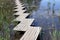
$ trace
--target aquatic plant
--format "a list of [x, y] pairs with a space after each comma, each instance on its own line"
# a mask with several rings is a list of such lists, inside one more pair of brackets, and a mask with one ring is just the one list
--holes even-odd
[[60, 31], [56, 30], [58, 29], [56, 28], [55, 27], [54, 19], [55, 15], [54, 16], [55, 12], [54, 8], [55, 6], [55, 0], [54, 1], [52, 9], [52, 31], [51, 29], [50, 33], [52, 40], [59, 40], [60, 38], [59, 39], [60, 35]]

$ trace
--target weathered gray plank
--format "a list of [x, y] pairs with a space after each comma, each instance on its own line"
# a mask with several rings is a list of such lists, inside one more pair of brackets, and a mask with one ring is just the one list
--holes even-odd
[[25, 33], [20, 40], [36, 40], [41, 30], [41, 28], [39, 27], [34, 27], [30, 26], [34, 20], [35, 19], [29, 19], [25, 18], [30, 14], [24, 14], [23, 12], [27, 10], [22, 11], [24, 10], [21, 10], [25, 7], [22, 7], [21, 2], [20, 4], [19, 0], [15, 0], [17, 7], [14, 8], [18, 8], [13, 11], [19, 11], [13, 15], [18, 15], [20, 16], [13, 20], [14, 21], [20, 21], [22, 22], [18, 24], [13, 30], [18, 31], [27, 31]]
[[39, 27], [31, 27], [30, 29], [26, 31], [26, 32], [20, 40], [36, 40], [38, 36], [40, 31], [41, 31], [41, 28]]

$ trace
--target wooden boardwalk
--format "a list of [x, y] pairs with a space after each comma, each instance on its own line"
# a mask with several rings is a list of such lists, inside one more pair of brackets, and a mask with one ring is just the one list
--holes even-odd
[[12, 30], [19, 31], [25, 31], [24, 35], [19, 39], [21, 40], [36, 40], [41, 30], [41, 27], [38, 27], [30, 26], [34, 20], [35, 19], [29, 19], [25, 18], [31, 13], [22, 13], [27, 10], [21, 10], [25, 7], [21, 7], [24, 5], [20, 5], [22, 4], [18, 1], [20, 0], [15, 0], [15, 2], [17, 6], [18, 7], [13, 7], [18, 9], [12, 10], [14, 11], [19, 11], [13, 14], [14, 15], [20, 15], [15, 19], [12, 21], [20, 21], [20, 23]]

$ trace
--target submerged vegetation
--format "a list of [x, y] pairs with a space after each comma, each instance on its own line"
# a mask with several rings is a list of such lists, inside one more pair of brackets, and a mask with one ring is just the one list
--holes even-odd
[[[51, 16], [49, 14], [50, 12], [49, 11], [52, 11], [52, 25], [51, 29], [48, 23], [48, 25], [49, 29], [44, 29], [48, 31], [47, 36], [48, 34], [49, 32], [49, 37], [48, 35], [49, 38], [46, 37], [46, 35], [45, 35], [45, 39], [43, 36], [43, 40], [60, 40], [59, 36], [60, 38], [60, 28], [58, 29], [57, 30], [56, 25], [54, 21], [54, 17], [56, 17], [55, 12], [55, 0], [54, 0], [53, 7], [52, 5], [52, 10], [49, 9], [51, 9], [51, 5], [50, 7], [51, 3], [49, 1], [48, 4], [48, 10], [47, 9], [48, 13], [48, 16]], [[46, 34], [46, 32], [44, 31], [41, 33]], [[59, 18], [59, 22], [60, 20], [60, 14], [58, 18]]]

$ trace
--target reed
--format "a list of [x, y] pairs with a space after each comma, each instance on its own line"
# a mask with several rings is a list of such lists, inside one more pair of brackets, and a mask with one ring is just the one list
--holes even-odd
[[10, 26], [12, 20], [14, 19], [13, 12], [14, 3], [13, 0], [0, 0], [0, 40], [10, 40], [10, 30], [9, 26]]

